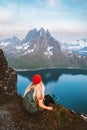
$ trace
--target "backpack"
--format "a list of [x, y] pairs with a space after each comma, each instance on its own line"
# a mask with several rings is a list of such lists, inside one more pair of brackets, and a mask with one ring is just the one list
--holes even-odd
[[24, 98], [23, 96], [23, 106], [26, 110], [26, 111], [30, 113], [34, 113], [38, 111], [39, 109], [39, 108], [36, 103], [36, 102], [33, 98], [33, 90], [30, 90], [25, 96]]

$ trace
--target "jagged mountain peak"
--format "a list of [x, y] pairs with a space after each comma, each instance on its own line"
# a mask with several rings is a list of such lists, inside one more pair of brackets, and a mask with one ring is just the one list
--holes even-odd
[[40, 36], [44, 36], [46, 33], [44, 29], [42, 27], [39, 31]]
[[13, 36], [11, 40], [12, 40], [13, 43], [20, 43], [21, 41], [18, 37], [14, 36]]
[[46, 33], [47, 35], [51, 36], [51, 35], [48, 29], [47, 28]]
[[31, 42], [36, 36], [37, 38], [38, 32], [36, 28], [35, 28], [31, 30], [30, 30], [22, 41], [22, 43], [24, 43]]
[[[82, 66], [87, 66], [85, 61], [87, 60], [81, 58], [83, 57], [74, 56], [74, 53], [68, 53], [64, 51], [63, 50], [59, 41], [55, 40], [56, 39], [52, 37], [49, 31], [44, 29], [45, 28], [40, 28], [40, 30], [38, 30], [35, 28], [31, 30], [30, 30], [22, 41], [19, 41], [19, 44], [18, 42], [19, 39], [16, 37], [15, 36], [11, 38], [3, 40], [4, 41], [0, 42], [0, 48], [2, 48], [3, 49], [5, 53], [8, 58], [9, 62], [9, 64], [12, 64], [12, 67], [21, 68], [27, 67], [28, 68], [30, 67], [35, 68], [42, 67], [40, 68], [51, 67], [65, 67], [69, 66], [72, 67], [74, 62], [76, 67], [80, 66], [79, 64], [82, 62]], [[74, 43], [77, 45], [77, 42]], [[72, 47], [74, 44], [73, 42]], [[17, 42], [18, 44], [16, 44]], [[37, 55], [37, 59], [36, 57]], [[80, 60], [82, 60], [81, 62]], [[86, 45], [86, 42], [85, 43]], [[67, 47], [68, 49], [68, 46]], [[69, 54], [71, 55], [68, 55]], [[79, 62], [78, 61], [79, 59]]]
[[49, 37], [47, 36], [51, 37], [50, 33], [47, 28], [46, 32], [45, 29], [41, 27], [41, 29], [39, 31], [40, 36], [44, 36]]
[[45, 30], [42, 26], [39, 31], [45, 32]]
[[22, 41], [22, 43], [30, 43], [37, 38], [44, 37], [42, 38], [46, 38], [51, 37], [50, 33], [47, 29], [45, 32], [45, 29], [41, 27], [39, 30], [39, 31], [35, 28], [29, 31], [25, 37]]
[[20, 39], [16, 36], [14, 36], [10, 39], [17, 40], [18, 40]]
[[37, 29], [35, 28], [31, 30], [30, 30], [26, 36], [27, 37], [29, 35], [37, 33]]
[[13, 44], [11, 43], [15, 44], [20, 43], [20, 39], [18, 37], [14, 36], [11, 38], [7, 38], [1, 41], [1, 42], [6, 43], [7, 42]]

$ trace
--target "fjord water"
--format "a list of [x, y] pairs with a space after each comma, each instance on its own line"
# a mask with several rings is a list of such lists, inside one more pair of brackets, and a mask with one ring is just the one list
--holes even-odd
[[31, 83], [32, 79], [32, 76], [37, 73], [41, 74], [42, 78], [43, 78], [43, 82], [45, 86], [45, 94], [55, 95], [57, 98], [57, 102], [62, 105], [69, 109], [86, 114], [87, 114], [87, 70], [73, 69], [43, 69], [45, 70], [28, 71], [17, 71], [18, 75], [17, 90], [20, 95], [23, 96], [23, 94], [27, 86]]

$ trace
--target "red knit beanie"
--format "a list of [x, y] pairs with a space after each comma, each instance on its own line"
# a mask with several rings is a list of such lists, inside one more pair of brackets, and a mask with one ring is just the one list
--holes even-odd
[[33, 83], [35, 84], [39, 84], [42, 80], [42, 78], [40, 74], [35, 74], [32, 79]]

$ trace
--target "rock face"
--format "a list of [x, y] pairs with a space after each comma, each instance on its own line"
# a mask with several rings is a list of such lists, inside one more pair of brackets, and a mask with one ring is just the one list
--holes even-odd
[[6, 93], [15, 93], [16, 92], [16, 88], [17, 76], [16, 71], [15, 71], [11, 68], [8, 67], [8, 64], [6, 59], [2, 50], [0, 48], [0, 94], [1, 92]]
[[0, 94], [0, 130], [87, 130], [87, 122], [83, 120], [83, 118], [79, 115], [75, 113], [71, 112], [73, 111], [68, 110], [62, 106], [58, 104], [52, 103], [52, 99], [51, 101], [49, 96], [45, 97], [45, 104], [53, 106], [53, 111], [46, 111], [46, 110], [33, 114], [31, 114], [27, 113], [23, 107], [22, 102], [22, 98], [15, 94], [12, 95], [8, 94]]

